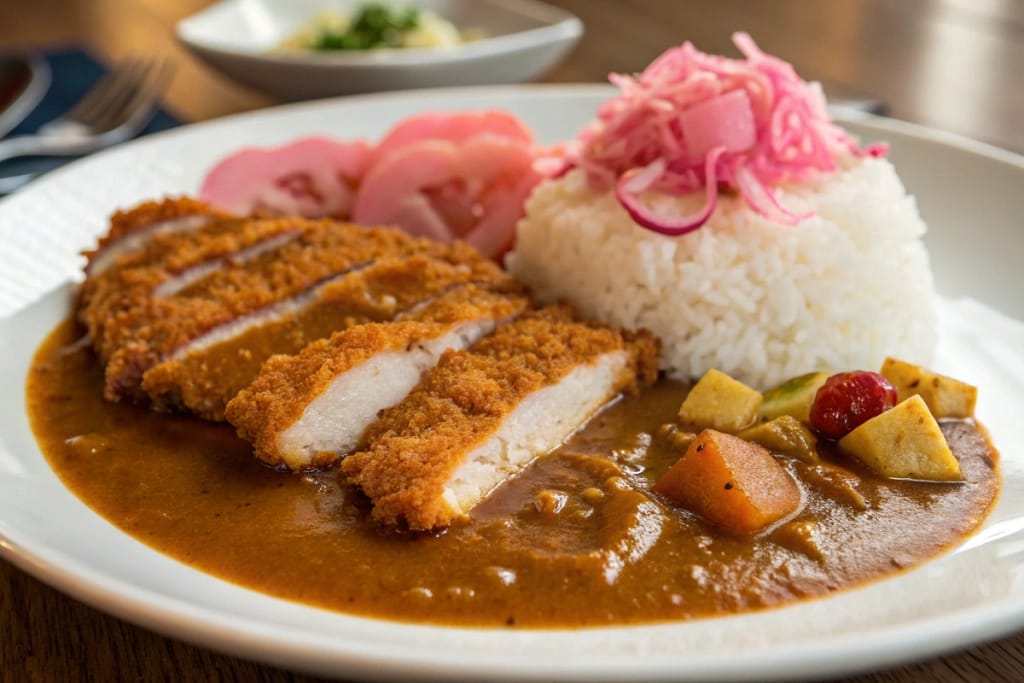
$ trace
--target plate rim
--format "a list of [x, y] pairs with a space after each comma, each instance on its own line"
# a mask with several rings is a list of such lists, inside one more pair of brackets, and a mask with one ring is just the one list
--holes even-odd
[[[68, 558], [61, 551], [32, 550], [0, 529], [0, 557], [51, 587], [102, 612], [187, 643], [266, 664], [314, 674], [344, 674], [374, 679], [399, 675], [408, 680], [479, 680], [482, 675], [492, 680], [622, 681], [626, 673], [621, 656], [593, 657], [566, 666], [566, 661], [551, 653], [527, 658], [503, 659], [503, 669], [497, 672], [491, 655], [462, 652], [460, 656], [426, 657], [408, 652], [402, 660], [392, 660], [386, 652], [358, 650], [368, 643], [356, 642], [337, 652], [338, 641], [323, 640], [309, 645], [281, 638], [289, 632], [270, 631], [206, 607], [164, 596], [79, 566], [77, 572], [61, 570], [61, 561]], [[628, 681], [746, 681], [795, 680], [855, 674], [925, 659], [981, 643], [1024, 629], [1024, 608], [1005, 603], [997, 608], [976, 605], [937, 616], [875, 630], [869, 639], [856, 632], [815, 640], [811, 648], [800, 644], [773, 645], [756, 650], [757, 667], [729, 659], [723, 654], [686, 654], [685, 672], [668, 665], [679, 664], [679, 655], [651, 655], [628, 666]], [[351, 619], [386, 624], [391, 627], [466, 632], [501, 632], [499, 628], [489, 629], [412, 624], [369, 617], [341, 615]], [[61, 485], [63, 491], [87, 513], [140, 546], [144, 552], [178, 562], [119, 530]], [[593, 629], [608, 631], [685, 627], [684, 622]], [[293, 605], [297, 604], [225, 582], [258, 598]], [[577, 629], [530, 629], [532, 635], [576, 633]], [[218, 581], [222, 580], [184, 565], [187, 570]], [[794, 605], [784, 605], [761, 612], [785, 611]], [[732, 621], [750, 615], [738, 614], [719, 618]], [[945, 550], [937, 559], [949, 556], [955, 547]], [[319, 608], [299, 604], [304, 609], [327, 612]], [[830, 599], [826, 595], [809, 601], [814, 603]], [[970, 635], [965, 637], [965, 623], [971, 623]], [[853, 592], [867, 586], [857, 586], [843, 592]], [[913, 655], [907, 656], [906, 647], [913, 646]], [[555, 671], [543, 667], [562, 665]]]
[[[268, 115], [310, 112], [320, 109], [331, 109], [351, 103], [384, 100], [426, 99], [436, 101], [470, 95], [500, 97], [518, 93], [526, 93], [534, 96], [583, 98], [605, 96], [615, 92], [615, 87], [605, 83], [584, 82], [448, 86], [342, 95], [303, 101], [289, 102], [190, 123], [149, 134], [70, 162], [48, 173], [19, 192], [0, 196], [0, 209], [13, 200], [77, 169], [128, 149], [137, 144], [211, 127], [241, 123]], [[829, 106], [838, 123], [865, 125], [884, 133], [888, 131], [915, 138], [921, 142], [949, 147], [1010, 166], [1024, 172], [1024, 152], [1017, 152], [958, 133], [892, 117], [878, 115], [856, 109]]]
[[[463, 679], [496, 674], [488, 657], [455, 661], [387, 661], [389, 669], [380, 669], [383, 662], [372, 654], [360, 659], [361, 652], [349, 652], [346, 660], [338, 661], [338, 652], [318, 657], [296, 644], [274, 654], [268, 646], [282, 646], [274, 634], [250, 632], [241, 641], [236, 618], [133, 586], [111, 586], [88, 571], [76, 575], [60, 572], [61, 554], [35, 551], [0, 524], [0, 557], [50, 585], [106, 613], [189, 642], [259, 661], [320, 673], [345, 671], [365, 676], [402, 675], [428, 679], [440, 675]], [[805, 645], [791, 648], [777, 647], [774, 656], [758, 651], [759, 663], [772, 659], [772, 677], [808, 676], [807, 664], [817, 664], [813, 675], [849, 673], [906, 661], [907, 629], [920, 629], [912, 657], [920, 658], [963, 647], [1024, 628], [1024, 608], [1007, 605], [998, 610], [987, 604], [882, 629], [867, 640], [859, 632], [816, 641], [810, 653]], [[538, 91], [551, 96], [598, 96], [611, 91], [610, 86], [590, 84], [547, 84], [539, 86], [483, 86], [363, 95], [284, 105], [187, 126], [157, 134], [165, 138], [214, 124], [235, 123], [288, 109], [331, 108], [356, 100], [375, 100], [473, 93]], [[849, 119], [916, 137], [927, 142], [952, 146], [1024, 169], [1024, 156], [982, 142], [911, 123], [869, 115], [852, 114]], [[751, 670], [750, 665], [722, 670], [722, 655], [709, 655], [703, 665], [700, 657], [688, 659], [685, 673], [665, 666], [662, 658], [629, 668], [630, 677], [640, 675], [650, 680], [720, 678], [737, 679], [764, 679], [765, 669]], [[597, 657], [585, 663], [575, 662], [571, 670], [538, 670], [532, 662], [516, 661], [499, 673], [504, 678], [545, 678], [555, 673], [564, 680], [618, 680], [624, 672]], [[862, 656], [862, 661], [852, 664], [833, 660], [835, 646]], [[0, 331], [15, 317], [40, 301], [51, 289], [0, 320]], [[901, 634], [888, 648], [879, 648], [879, 635]], [[148, 552], [160, 554], [105, 521], [116, 533], [131, 538]], [[63, 175], [94, 158], [69, 165], [52, 176]], [[200, 634], [193, 619], [198, 610], [206, 619]], [[62, 489], [91, 514], [103, 520], [62, 485]], [[964, 621], [972, 621], [969, 637], [964, 638]], [[451, 627], [417, 626], [412, 628], [447, 629]], [[161, 610], [154, 603], [172, 602]], [[0, 201], [0, 215], [6, 202]]]

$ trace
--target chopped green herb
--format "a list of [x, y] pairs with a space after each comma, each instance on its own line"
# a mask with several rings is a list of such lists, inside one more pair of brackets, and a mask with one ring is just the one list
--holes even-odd
[[347, 29], [343, 32], [326, 30], [321, 33], [313, 45], [314, 50], [364, 50], [383, 47], [401, 47], [403, 34], [417, 27], [420, 22], [420, 11], [415, 7], [393, 8], [375, 3], [369, 3], [360, 7]]

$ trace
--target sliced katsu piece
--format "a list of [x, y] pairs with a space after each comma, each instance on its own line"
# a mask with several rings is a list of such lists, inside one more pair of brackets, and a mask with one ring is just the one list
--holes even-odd
[[621, 392], [656, 379], [659, 350], [657, 340], [645, 332], [631, 333], [575, 321], [567, 307], [557, 306], [522, 315], [466, 351], [447, 352], [403, 402], [383, 412], [364, 437], [368, 447], [341, 462], [342, 473], [372, 500], [374, 517], [386, 525], [404, 523], [413, 529], [437, 529], [465, 515], [476, 503], [535, 458], [554, 449], [604, 405]]
[[87, 262], [84, 271], [86, 277], [77, 294], [76, 313], [81, 316], [101, 282], [105, 282], [111, 270], [116, 270], [123, 264], [148, 260], [149, 256], [142, 256], [154, 240], [162, 236], [168, 236], [198, 233], [215, 223], [238, 218], [217, 210], [201, 202], [186, 198], [146, 202], [128, 210], [116, 212], [111, 218], [107, 233], [100, 238], [95, 249], [84, 252]]
[[301, 234], [304, 222], [300, 219], [251, 220], [247, 219], [214, 219], [201, 228], [185, 236], [180, 234], [154, 235], [144, 246], [119, 256], [115, 265], [96, 275], [89, 275], [81, 287], [78, 317], [98, 344], [97, 349], [103, 359], [108, 353], [105, 345], [112, 340], [105, 338], [105, 326], [118, 313], [124, 313], [145, 304], [151, 298], [160, 294], [161, 289], [183, 281], [192, 282], [230, 264], [237, 265], [266, 251], [280, 246]]
[[467, 348], [528, 307], [527, 298], [469, 282], [449, 290], [390, 323], [374, 323], [355, 326], [315, 342], [293, 356], [275, 356], [265, 363], [257, 379], [228, 404], [226, 415], [242, 437], [253, 442], [256, 456], [269, 464], [296, 470], [327, 466], [354, 450], [380, 411], [401, 401], [418, 383], [422, 374], [435, 365], [445, 350]]
[[155, 236], [186, 233], [200, 229], [210, 221], [235, 217], [198, 200], [184, 197], [146, 202], [126, 211], [118, 211], [112, 216], [107, 234], [99, 240], [96, 249], [86, 253], [88, 261], [85, 270], [86, 276], [96, 276], [113, 266], [121, 255], [141, 248]]
[[431, 253], [402, 258], [384, 258], [362, 268], [331, 277], [294, 296], [217, 326], [174, 351], [143, 374], [142, 387], [158, 410], [187, 409], [209, 420], [222, 420], [227, 402], [256, 377], [263, 362], [273, 354], [296, 354], [310, 343], [354, 324], [390, 320], [401, 312], [429, 301], [446, 290], [466, 282], [486, 282], [502, 289], [512, 289], [516, 285], [495, 264], [463, 245], [450, 246], [431, 243]]
[[276, 248], [241, 262], [229, 261], [216, 271], [168, 296], [149, 296], [130, 309], [115, 313], [104, 327], [104, 338], [93, 343], [110, 352], [105, 371], [105, 398], [116, 401], [148, 402], [140, 384], [145, 371], [204, 334], [235, 320], [296, 296], [328, 278], [365, 267], [378, 259], [429, 252], [436, 243], [410, 237], [396, 229], [367, 228], [325, 220], [309, 221], [293, 219], [300, 228], [299, 235]]

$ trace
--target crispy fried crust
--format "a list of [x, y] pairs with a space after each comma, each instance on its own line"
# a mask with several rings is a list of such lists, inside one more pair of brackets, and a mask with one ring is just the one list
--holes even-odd
[[[161, 222], [189, 216], [205, 215], [214, 218], [233, 218], [231, 214], [219, 210], [204, 202], [186, 197], [166, 198], [160, 201], [148, 201], [127, 210], [119, 210], [112, 215], [108, 233], [99, 239], [96, 249], [84, 252], [90, 264], [101, 251], [128, 235]], [[88, 273], [89, 266], [85, 266]]]
[[[121, 245], [123, 251], [109, 252], [105, 266], [82, 284], [79, 315], [106, 370], [105, 396], [110, 400], [149, 401], [141, 385], [145, 372], [162, 362], [171, 364], [152, 375], [151, 386], [160, 408], [190, 407], [213, 419], [220, 419], [225, 402], [249, 379], [270, 352], [295, 352], [312, 339], [357, 322], [388, 319], [436, 290], [430, 284], [474, 279], [511, 283], [501, 269], [464, 244], [445, 245], [411, 237], [394, 228], [366, 228], [327, 220], [235, 218], [194, 200], [184, 198], [144, 204], [114, 215], [109, 235], [101, 240], [97, 253]], [[236, 349], [226, 348], [215, 360], [230, 372], [226, 351], [235, 350], [240, 372], [221, 387], [216, 369], [199, 363], [174, 365], [190, 354], [180, 352], [205, 335], [214, 334], [234, 321], [266, 314], [272, 320], [274, 307], [303, 296], [328, 303], [303, 320], [277, 326], [284, 340], [278, 349], [271, 331], [252, 344], [272, 347], [264, 355], [240, 342]], [[374, 268], [375, 279], [340, 277], [388, 257], [396, 259], [391, 268]], [[165, 221], [192, 216], [212, 216], [199, 226], [169, 226]], [[161, 223], [167, 230], [156, 229], [129, 246], [123, 239]], [[421, 256], [403, 264], [396, 260]]]
[[519, 317], [467, 351], [446, 353], [436, 367], [425, 375], [416, 390], [403, 402], [385, 412], [365, 435], [369, 448], [343, 459], [341, 469], [349, 481], [361, 487], [374, 503], [373, 517], [386, 524], [407, 523], [411, 528], [432, 529], [452, 522], [452, 511], [441, 496], [447, 482], [468, 452], [495, 433], [505, 417], [532, 393], [559, 381], [580, 365], [587, 364], [609, 352], [626, 349], [631, 357], [619, 385], [625, 390], [655, 379], [659, 348], [656, 340], [646, 332], [625, 335], [617, 330], [574, 321], [567, 306], [554, 306]]
[[[242, 435], [255, 441], [258, 455], [272, 464], [283, 462], [276, 450], [278, 438], [337, 377], [376, 354], [443, 337], [456, 324], [485, 319], [502, 320], [520, 313], [528, 304], [519, 287], [496, 266], [463, 244], [442, 245], [388, 228], [369, 228], [322, 220], [229, 217], [191, 200], [167, 200], [116, 215], [97, 252], [113, 248], [84, 285], [80, 315], [105, 366], [105, 398], [146, 403], [152, 394], [159, 408], [188, 408], [211, 419], [221, 419], [229, 399], [252, 379], [261, 360], [282, 349], [294, 353], [314, 342], [294, 358], [271, 357], [258, 380], [226, 410]], [[523, 315], [465, 352], [447, 352], [404, 402], [384, 412], [362, 438], [367, 448], [344, 463], [345, 476], [363, 488], [374, 502], [374, 516], [389, 525], [404, 522], [415, 528], [435, 528], [451, 522], [452, 508], [441, 499], [445, 484], [469, 452], [490, 437], [523, 399], [611, 352], [630, 359], [617, 384], [622, 390], [653, 379], [657, 371], [658, 343], [646, 333], [633, 334], [576, 321], [567, 306], [557, 306]], [[116, 244], [155, 223], [212, 211], [212, 219], [173, 223]], [[323, 465], [338, 456], [334, 453], [315, 456], [311, 465]], [[316, 342], [312, 339], [358, 323], [342, 333]]]
[[301, 231], [298, 238], [244, 263], [227, 263], [219, 270], [169, 297], [148, 296], [133, 307], [112, 316], [104, 328], [104, 338], [97, 343], [110, 353], [106, 369], [105, 397], [113, 401], [126, 400], [145, 403], [146, 397], [140, 386], [143, 372], [203, 333], [243, 315], [252, 313], [283, 299], [295, 296], [323, 279], [387, 256], [429, 251], [435, 247], [425, 240], [416, 240], [395, 229], [373, 229], [327, 221], [307, 221], [287, 218]]
[[[100, 238], [95, 249], [82, 252], [88, 259], [84, 270], [87, 277], [78, 291], [75, 308], [81, 322], [87, 322], [82, 318], [98, 285], [106, 280], [110, 271], [118, 271], [122, 265], [143, 262], [153, 257], [149, 246], [160, 234], [159, 228], [171, 221], [193, 217], [208, 217], [210, 223], [218, 223], [237, 219], [202, 202], [184, 197], [180, 198], [146, 202], [129, 210], [116, 212], [111, 218], [108, 233]], [[196, 232], [204, 231], [209, 227], [206, 223], [196, 227]], [[135, 241], [123, 239], [140, 235], [150, 233]], [[98, 271], [96, 265], [107, 263]]]
[[[241, 437], [252, 442], [256, 456], [271, 465], [279, 466], [284, 463], [278, 444], [278, 436], [298, 419], [309, 404], [320, 395], [342, 374], [379, 353], [402, 350], [422, 340], [437, 338], [459, 322], [484, 318], [500, 320], [516, 315], [526, 307], [528, 301], [520, 295], [505, 293], [477, 284], [466, 284], [432, 301], [417, 311], [394, 323], [357, 325], [311, 344], [294, 356], [275, 355], [264, 364], [257, 379], [228, 403], [226, 415]], [[320, 467], [331, 464], [338, 459], [338, 453], [322, 453], [309, 466]]]
[[156, 235], [142, 248], [119, 257], [116, 267], [87, 279], [81, 287], [79, 318], [95, 341], [97, 350], [103, 359], [107, 358], [118, 339], [131, 333], [131, 328], [117, 325], [109, 338], [106, 332], [107, 324], [117, 315], [143, 307], [152, 298], [155, 288], [172, 278], [197, 267], [217, 263], [235, 253], [287, 233], [297, 233], [299, 228], [293, 220], [271, 220], [221, 219], [212, 222], [186, 239], [179, 235]]
[[[223, 420], [225, 404], [256, 377], [261, 363], [273, 354], [295, 354], [308, 344], [353, 324], [389, 320], [404, 311], [434, 297], [451, 286], [472, 281], [487, 282], [500, 289], [511, 290], [515, 285], [496, 265], [463, 246], [438, 246], [431, 246], [436, 256], [417, 255], [406, 258], [385, 258], [364, 269], [349, 273], [282, 302], [290, 310], [283, 316], [280, 304], [235, 321], [249, 321], [251, 327], [216, 344], [192, 351], [196, 344], [187, 345], [144, 373], [142, 387], [158, 409], [188, 409], [207, 419]], [[194, 340], [202, 343], [205, 337]]]

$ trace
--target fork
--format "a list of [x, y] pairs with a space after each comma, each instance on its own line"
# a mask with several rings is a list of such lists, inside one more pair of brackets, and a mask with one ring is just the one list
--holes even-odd
[[158, 97], [168, 83], [173, 73], [172, 65], [163, 61], [134, 59], [117, 66], [81, 98], [66, 114], [41, 126], [36, 134], [14, 137], [0, 142], [0, 162], [18, 156], [41, 155], [49, 156], [78, 155], [95, 151], [126, 140], [138, 133], [148, 122], [155, 111]]

